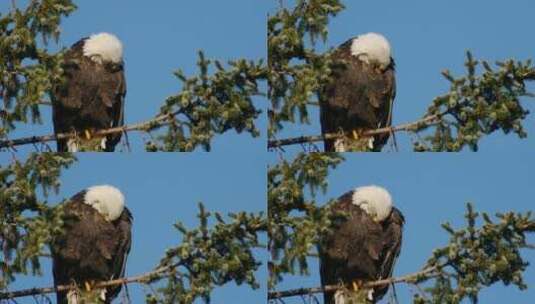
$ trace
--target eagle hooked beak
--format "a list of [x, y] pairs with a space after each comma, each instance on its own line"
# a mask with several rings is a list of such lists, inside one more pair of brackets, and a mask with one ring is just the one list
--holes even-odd
[[92, 61], [101, 65], [103, 64], [103, 59], [101, 55], [95, 54], [96, 55], [92, 55], [90, 58]]
[[103, 204], [99, 201], [94, 201], [92, 205], [96, 206], [96, 208], [101, 215], [107, 220], [111, 219], [110, 218], [110, 212], [105, 204]]
[[363, 202], [360, 206], [372, 219], [373, 221], [378, 223], [380, 222], [377, 210], [371, 205], [367, 202]]

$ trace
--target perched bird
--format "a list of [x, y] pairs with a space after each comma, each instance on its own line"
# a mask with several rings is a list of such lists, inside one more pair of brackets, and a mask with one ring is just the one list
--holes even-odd
[[53, 111], [53, 120], [55, 134], [76, 132], [76, 138], [64, 139], [57, 139], [57, 148], [59, 152], [96, 151], [113, 151], [120, 140], [121, 133], [115, 133], [104, 136], [92, 136], [96, 131], [124, 125], [124, 106], [126, 91], [123, 57], [123, 46], [117, 37], [108, 33], [99, 33], [83, 39], [77, 42], [65, 53], [63, 66], [64, 72], [64, 80], [53, 87], [51, 96]]
[[380, 151], [389, 138], [389, 134], [385, 133], [369, 137], [363, 135], [364, 131], [391, 126], [393, 103], [396, 94], [395, 73], [395, 65], [391, 53], [391, 47], [386, 38], [379, 34], [369, 33], [348, 40], [336, 49], [332, 55], [333, 63], [332, 78], [319, 94], [320, 112], [320, 121], [323, 134], [345, 134], [342, 138], [324, 140], [324, 150], [327, 152]]
[[[90, 288], [95, 283], [124, 277], [127, 258], [131, 245], [131, 231], [133, 219], [131, 213], [125, 206], [125, 200], [123, 194], [117, 189], [108, 185], [100, 185], [91, 187], [76, 194], [68, 201], [64, 203], [64, 233], [55, 237], [51, 245], [53, 264], [54, 286], [76, 284], [81, 289]], [[119, 293], [122, 285], [115, 285], [101, 290], [96, 290], [102, 303], [110, 303]], [[75, 304], [79, 303], [80, 294], [74, 290], [67, 292], [57, 292], [57, 304]]]
[[333, 230], [322, 239], [318, 247], [319, 253], [321, 282], [322, 286], [333, 285], [345, 286], [346, 290], [340, 289], [335, 292], [324, 292], [324, 304], [344, 304], [351, 303], [352, 295], [347, 293], [347, 289], [362, 295], [371, 303], [375, 303], [385, 295], [388, 289], [388, 285], [380, 286], [367, 290], [362, 287], [366, 282], [374, 281], [391, 277], [395, 263], [400, 252], [402, 239], [402, 230], [404, 223], [404, 218], [400, 211], [393, 206], [390, 194], [383, 188], [371, 185], [357, 188], [342, 195], [330, 208], [337, 212], [342, 212], [347, 215], [343, 219], [335, 223]]

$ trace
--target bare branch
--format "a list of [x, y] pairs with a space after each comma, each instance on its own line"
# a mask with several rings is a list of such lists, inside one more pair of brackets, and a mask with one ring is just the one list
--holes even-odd
[[[414, 122], [402, 124], [397, 126], [386, 127], [373, 130], [368, 130], [361, 135], [366, 136], [370, 136], [387, 133], [392, 133], [402, 131], [410, 131], [418, 129], [422, 127], [431, 125], [437, 121], [441, 117], [447, 113], [443, 112], [425, 117], [421, 119]], [[292, 138], [276, 140], [272, 140], [268, 141], [268, 148], [275, 148], [284, 146], [288, 145], [308, 143], [316, 142], [325, 140], [330, 139], [335, 139], [344, 137], [344, 134], [337, 133], [331, 134], [318, 135], [314, 136], [303, 136]]]
[[[153, 119], [135, 124], [100, 130], [95, 132], [93, 136], [102, 136], [117, 133], [133, 131], [142, 131], [146, 132], [150, 129], [161, 127], [167, 124], [169, 120], [173, 119], [177, 115], [183, 112], [183, 110], [179, 110], [172, 113], [157, 116]], [[4, 140], [0, 141], [0, 148], [7, 148], [21, 145], [47, 142], [60, 139], [73, 138], [78, 135], [75, 133], [60, 133], [60, 134], [28, 137], [10, 140]]]
[[[363, 285], [363, 288], [367, 288], [398, 283], [411, 283], [419, 278], [424, 277], [430, 278], [438, 275], [437, 271], [440, 269], [434, 265], [433, 267], [429, 267], [417, 272], [396, 278], [392, 278], [369, 282]], [[268, 299], [281, 299], [279, 298], [319, 293], [339, 290], [343, 286], [337, 285], [329, 285], [324, 287], [302, 288], [283, 291], [273, 291], [268, 293]]]
[[[119, 285], [133, 283], [140, 283], [142, 284], [147, 283], [156, 278], [166, 276], [166, 272], [170, 271], [183, 263], [179, 262], [172, 265], [164, 266], [150, 272], [135, 276], [126, 278], [122, 278], [108, 281], [100, 282], [94, 285], [93, 288], [102, 288]], [[33, 288], [9, 292], [0, 292], [0, 300], [7, 299], [11, 299], [19, 297], [39, 295], [76, 289], [75, 285], [60, 285], [62, 286], [39, 288]]]

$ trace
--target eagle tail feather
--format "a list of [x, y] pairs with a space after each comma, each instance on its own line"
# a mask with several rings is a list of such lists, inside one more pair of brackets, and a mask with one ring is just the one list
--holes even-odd
[[354, 290], [341, 289], [337, 290], [332, 297], [329, 302], [324, 302], [327, 304], [341, 304], [364, 303], [376, 303], [376, 300], [374, 296], [374, 292], [375, 292], [373, 288], [369, 289], [361, 289], [353, 291]]
[[77, 152], [79, 151], [79, 147], [76, 139], [70, 138], [72, 139], [68, 139], [67, 144], [67, 148], [68, 152]]
[[67, 294], [67, 303], [70, 304], [80, 304], [79, 298], [80, 300], [80, 298], [77, 290], [70, 290]]

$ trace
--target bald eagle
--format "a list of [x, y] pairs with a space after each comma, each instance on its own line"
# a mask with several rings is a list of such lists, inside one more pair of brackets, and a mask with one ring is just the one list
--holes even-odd
[[[330, 208], [347, 214], [344, 219], [336, 223], [333, 231], [324, 237], [318, 246], [319, 252], [321, 282], [322, 286], [343, 284], [349, 290], [353, 290], [367, 282], [374, 281], [391, 277], [395, 263], [400, 252], [402, 239], [402, 230], [404, 223], [404, 218], [400, 211], [393, 206], [390, 194], [383, 188], [371, 185], [357, 188], [342, 195]], [[336, 292], [324, 292], [324, 304], [333, 304], [350, 303], [347, 292], [341, 289]], [[388, 284], [365, 291], [365, 296], [369, 302], [375, 303], [385, 295], [388, 289]]]
[[[127, 258], [131, 245], [131, 231], [133, 218], [130, 212], [125, 206], [124, 195], [117, 189], [108, 185], [100, 185], [91, 187], [76, 194], [71, 199], [64, 203], [64, 233], [55, 237], [51, 245], [53, 265], [54, 286], [69, 285], [75, 283], [82, 289], [88, 284], [120, 278], [124, 276]], [[115, 285], [98, 291], [99, 296], [103, 303], [110, 303], [119, 293], [122, 285]], [[72, 290], [68, 292], [57, 292], [57, 304], [69, 304], [78, 303], [79, 294]]]
[[64, 139], [57, 139], [57, 148], [59, 152], [76, 152], [81, 150], [98, 151], [113, 151], [120, 140], [122, 133], [115, 133], [102, 137], [93, 137], [92, 133], [98, 130], [121, 126], [124, 124], [124, 104], [126, 92], [126, 86], [123, 63], [123, 46], [117, 37], [108, 33], [101, 33], [84, 38], [77, 42], [65, 53], [63, 66], [64, 72], [64, 80], [53, 87], [51, 96], [53, 111], [53, 121], [55, 134], [76, 132], [76, 138]]
[[389, 133], [366, 137], [362, 133], [369, 130], [390, 126], [392, 121], [392, 107], [396, 91], [394, 63], [389, 42], [381, 34], [369, 33], [348, 40], [335, 50], [332, 56], [333, 62], [332, 78], [320, 93], [320, 118], [322, 134], [345, 134], [342, 138], [324, 140], [324, 150], [327, 152], [380, 151], [388, 139]]

